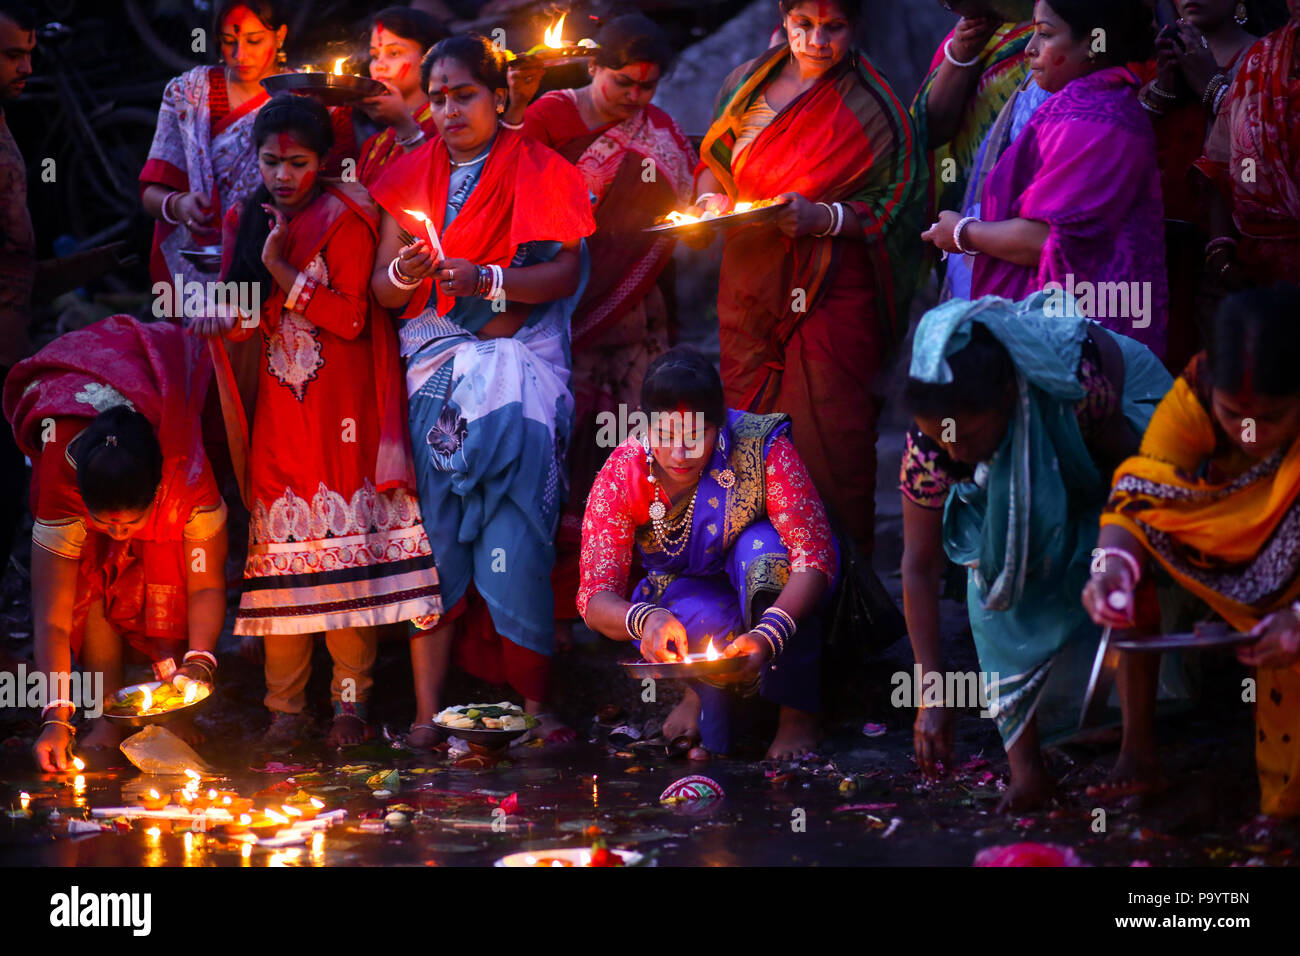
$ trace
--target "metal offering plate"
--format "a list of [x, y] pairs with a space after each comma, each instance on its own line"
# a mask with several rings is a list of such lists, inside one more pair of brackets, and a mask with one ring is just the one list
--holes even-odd
[[528, 732], [530, 728], [511, 730], [489, 729], [467, 729], [457, 728], [435, 720], [434, 725], [448, 734], [456, 737], [470, 744], [474, 744], [490, 748], [498, 748], [503, 747]]
[[1111, 643], [1115, 648], [1128, 652], [1155, 652], [1185, 650], [1196, 650], [1226, 647], [1257, 641], [1260, 637], [1234, 631], [1225, 624], [1197, 625], [1191, 633], [1179, 633], [1117, 639]]
[[736, 212], [685, 222], [661, 222], [642, 230], [650, 233], [674, 235], [684, 234], [702, 227], [722, 228], [760, 222], [774, 215], [785, 206], [786, 202], [774, 202], [769, 204]]
[[180, 250], [180, 255], [202, 271], [214, 273], [220, 269], [222, 258], [222, 250], [220, 246], [205, 246], [198, 248]]
[[313, 96], [330, 106], [355, 105], [365, 98], [381, 95], [387, 92], [387, 88], [381, 83], [368, 77], [351, 74], [339, 74], [323, 72], [279, 73], [261, 80], [261, 85], [272, 95], [286, 91]]
[[[103, 716], [126, 725], [141, 727], [162, 723], [182, 713], [193, 713], [211, 699], [212, 687], [197, 681], [192, 685], [200, 688], [194, 701], [189, 704], [182, 703], [184, 692], [175, 691], [169, 681], [152, 681], [122, 687], [108, 698], [104, 706]], [[156, 703], [163, 709], [156, 713], [138, 714], [139, 704], [132, 704], [147, 689], [151, 695], [157, 694], [165, 686], [167, 695]]]
[[691, 654], [687, 661], [671, 662], [625, 661], [620, 664], [630, 677], [638, 679], [650, 678], [661, 679], [690, 679], [712, 677], [740, 672], [744, 667], [746, 659], [745, 654], [730, 658], [721, 657], [714, 660], [706, 660], [703, 654]]

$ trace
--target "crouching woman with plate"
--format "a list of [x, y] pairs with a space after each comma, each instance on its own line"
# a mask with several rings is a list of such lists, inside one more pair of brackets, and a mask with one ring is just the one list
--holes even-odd
[[[837, 580], [838, 553], [822, 503], [791, 441], [789, 419], [783, 415], [758, 415], [726, 409], [720, 377], [705, 357], [688, 349], [677, 347], [651, 362], [642, 386], [641, 409], [651, 422], [646, 434], [629, 436], [611, 455], [596, 479], [584, 514], [578, 610], [589, 627], [613, 639], [637, 641], [646, 661], [671, 663], [705, 650], [711, 640], [725, 658], [745, 657], [743, 669], [711, 684], [691, 680], [684, 698], [664, 724], [664, 738], [700, 740], [692, 758], [731, 751], [738, 696], [757, 695], [780, 706], [779, 730], [766, 755], [771, 759], [797, 758], [818, 745], [821, 632], [818, 612]], [[647, 574], [625, 601], [634, 546]]]

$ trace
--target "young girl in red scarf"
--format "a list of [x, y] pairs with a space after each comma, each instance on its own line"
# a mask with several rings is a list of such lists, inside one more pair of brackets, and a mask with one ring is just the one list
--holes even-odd
[[363, 188], [324, 181], [318, 175], [333, 138], [328, 113], [315, 100], [285, 94], [276, 97], [260, 112], [254, 132], [263, 184], [228, 226], [226, 280], [257, 283], [262, 304], [259, 316], [214, 317], [199, 324], [202, 334], [223, 333], [236, 356], [250, 345], [256, 352], [255, 380], [240, 394], [227, 350], [213, 342], [235, 469], [252, 515], [245, 585], [234, 633], [265, 636], [267, 706], [275, 715], [266, 742], [274, 746], [296, 741], [306, 730], [304, 709], [313, 635], [323, 631], [335, 666], [331, 690], [335, 717], [328, 740], [334, 747], [359, 742], [371, 735], [365, 720], [378, 625], [416, 619], [437, 619], [441, 606], [431, 550], [422, 525], [405, 431], [405, 404], [394, 334], [386, 313], [375, 306], [368, 289], [379, 217]]

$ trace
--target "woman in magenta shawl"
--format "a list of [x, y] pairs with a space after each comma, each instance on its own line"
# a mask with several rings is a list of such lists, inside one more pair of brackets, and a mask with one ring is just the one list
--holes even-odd
[[1018, 301], [1039, 290], [1074, 290], [1078, 312], [1112, 330], [1133, 337], [1163, 356], [1168, 294], [1165, 273], [1163, 211], [1154, 133], [1136, 98], [1137, 78], [1125, 64], [1149, 58], [1153, 43], [1150, 13], [1140, 0], [1039, 0], [1035, 9], [1035, 34], [1026, 50], [1036, 83], [1052, 94], [992, 170], [982, 192], [981, 219], [966, 220], [958, 212], [944, 211], [923, 237], [947, 253], [974, 253], [971, 298], [994, 295]]

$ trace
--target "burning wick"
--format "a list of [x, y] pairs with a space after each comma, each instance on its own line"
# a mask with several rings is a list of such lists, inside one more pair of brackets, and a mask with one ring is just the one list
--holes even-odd
[[196, 787], [201, 780], [201, 775], [196, 771], [188, 767], [184, 772], [189, 779], [190, 782], [187, 787], [192, 783]]
[[563, 28], [567, 14], [562, 14], [557, 22], [545, 29], [543, 41], [546, 46], [555, 49], [563, 48], [565, 44], [562, 38]]
[[184, 699], [184, 704], [188, 705], [192, 704], [197, 696], [199, 689], [199, 684], [191, 682], [186, 689]]
[[345, 58], [340, 58], [335, 61], [334, 67], [332, 72], [336, 75], [343, 75], [343, 66], [346, 62], [348, 58], [344, 57]]
[[711, 637], [710, 639], [705, 654], [705, 660], [712, 661], [719, 659], [721, 656], [720, 652], [717, 650]]
[[21, 790], [19, 796], [21, 809], [25, 811], [29, 809], [31, 799], [31, 795], [27, 792]]
[[84, 771], [86, 766], [84, 760], [78, 756], [74, 756], [72, 761], [73, 765], [78, 773]]
[[680, 225], [697, 223], [701, 221], [701, 217], [682, 213], [676, 211], [668, 212], [666, 219], [673, 225]]
[[442, 248], [432, 221], [427, 215], [419, 211], [407, 209], [402, 211], [425, 225], [431, 251], [436, 262], [440, 262], [444, 257]]

